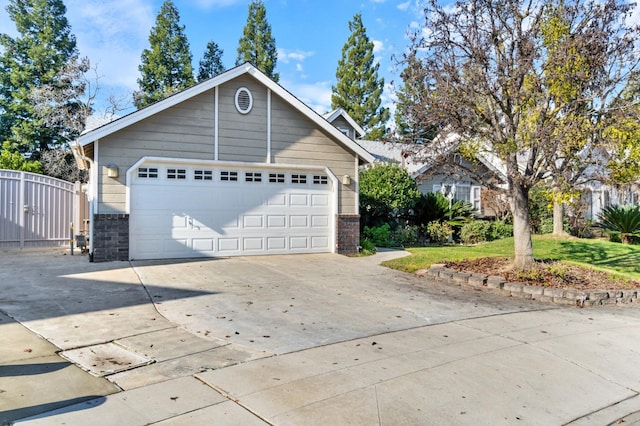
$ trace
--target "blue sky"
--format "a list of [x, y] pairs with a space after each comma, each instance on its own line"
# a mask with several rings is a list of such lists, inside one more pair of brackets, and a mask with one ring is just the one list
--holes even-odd
[[[322, 114], [330, 109], [331, 86], [335, 83], [335, 72], [342, 48], [349, 35], [348, 23], [356, 13], [360, 12], [369, 37], [374, 43], [376, 59], [380, 62], [380, 76], [385, 77], [385, 92], [382, 101], [387, 105], [392, 105], [392, 90], [388, 87], [392, 80], [398, 80], [398, 73], [391, 56], [401, 54], [408, 46], [407, 32], [422, 23], [422, 10], [418, 0], [264, 0], [279, 55], [276, 71], [280, 72], [280, 84], [308, 105]], [[65, 0], [67, 15], [76, 37], [81, 56], [87, 56], [98, 67], [101, 100], [111, 95], [126, 96], [137, 88], [138, 67], [142, 50], [148, 46], [148, 37], [163, 0]], [[247, 18], [249, 0], [174, 0], [189, 40], [195, 67], [202, 56], [207, 42], [212, 39], [224, 50], [223, 61], [227, 68], [234, 67], [238, 42]], [[15, 35], [15, 28], [5, 9], [9, 0], [0, 0], [0, 32]], [[98, 99], [96, 110], [103, 109], [103, 101]]]

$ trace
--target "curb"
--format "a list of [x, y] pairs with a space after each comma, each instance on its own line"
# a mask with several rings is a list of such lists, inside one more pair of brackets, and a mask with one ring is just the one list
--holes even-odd
[[434, 264], [427, 270], [422, 270], [419, 275], [452, 285], [465, 286], [501, 295], [523, 299], [535, 300], [562, 305], [571, 305], [581, 307], [616, 305], [637, 304], [640, 293], [640, 289], [592, 290], [578, 290], [536, 286], [518, 283], [507, 282], [504, 278], [477, 273], [461, 272], [453, 269], [447, 268], [440, 264]]

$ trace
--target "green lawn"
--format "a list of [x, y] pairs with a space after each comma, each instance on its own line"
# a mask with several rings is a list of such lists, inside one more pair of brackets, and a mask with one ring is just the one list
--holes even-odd
[[[534, 256], [538, 259], [553, 259], [588, 267], [598, 270], [620, 274], [624, 278], [640, 280], [640, 245], [626, 245], [597, 240], [570, 238], [560, 238], [547, 235], [542, 236], [534, 235], [533, 240]], [[514, 257], [513, 237], [472, 246], [455, 246], [412, 248], [408, 249], [410, 256], [383, 262], [384, 266], [409, 272], [427, 268], [432, 264], [458, 260], [497, 256], [506, 257]]]

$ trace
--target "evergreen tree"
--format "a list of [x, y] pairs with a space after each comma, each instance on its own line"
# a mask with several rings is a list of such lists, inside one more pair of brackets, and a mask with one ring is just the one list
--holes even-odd
[[413, 54], [406, 59], [407, 64], [405, 68], [401, 73], [402, 85], [396, 93], [397, 98], [395, 115], [396, 135], [400, 142], [407, 143], [427, 142], [432, 140], [436, 136], [437, 130], [436, 126], [429, 124], [426, 116], [428, 113], [428, 108], [423, 97], [427, 86], [420, 62]]
[[[69, 65], [78, 62], [78, 55], [75, 38], [71, 33], [71, 28], [65, 16], [66, 8], [62, 0], [10, 0], [6, 9], [11, 20], [15, 23], [18, 35], [15, 39], [5, 34], [0, 35], [0, 142], [9, 141], [20, 153], [37, 159], [41, 152], [63, 144], [74, 135], [74, 129], [67, 129], [62, 122], [50, 122], [40, 115], [33, 94], [48, 87], [56, 87], [59, 93], [63, 93], [77, 82], [61, 76]], [[80, 90], [69, 90], [70, 96], [76, 97], [85, 91], [81, 86]], [[77, 99], [57, 99], [63, 104], [75, 104]]]
[[342, 55], [338, 63], [338, 67], [336, 71], [336, 86], [332, 86], [332, 108], [342, 108], [358, 123], [364, 128], [367, 133], [365, 139], [373, 140], [382, 138], [385, 133], [385, 126], [389, 116], [388, 109], [381, 107], [381, 96], [384, 85], [384, 78], [378, 78], [379, 64], [374, 63], [373, 45], [366, 33], [366, 29], [363, 24], [361, 14], [357, 13], [349, 23], [350, 35], [342, 50]]
[[197, 78], [198, 82], [211, 78], [224, 72], [225, 68], [222, 61], [223, 50], [213, 41], [209, 41], [206, 48], [203, 58], [199, 61], [199, 68]]
[[274, 72], [277, 60], [277, 54], [275, 40], [271, 32], [271, 27], [266, 18], [266, 8], [261, 0], [253, 0], [249, 6], [247, 22], [243, 30], [243, 35], [240, 39], [237, 54], [236, 66], [246, 62], [250, 63], [263, 72], [269, 77], [277, 83], [279, 79], [279, 74]]
[[164, 98], [179, 91], [187, 88], [195, 83], [191, 61], [192, 57], [187, 38], [184, 32], [185, 27], [180, 25], [179, 12], [171, 0], [165, 0], [156, 19], [156, 23], [149, 36], [150, 48], [143, 51], [141, 57], [141, 64], [138, 68], [142, 75], [138, 80], [140, 90], [134, 93], [134, 103], [136, 107], [141, 108]]

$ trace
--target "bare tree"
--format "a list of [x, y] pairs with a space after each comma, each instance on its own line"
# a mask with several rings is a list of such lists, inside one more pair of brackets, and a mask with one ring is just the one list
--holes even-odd
[[439, 142], [450, 140], [453, 134], [465, 141], [467, 151], [486, 149], [500, 158], [506, 167], [510, 203], [514, 225], [515, 267], [528, 270], [534, 262], [528, 211], [529, 189], [541, 180], [550, 179], [565, 183], [557, 174], [591, 157], [589, 150], [597, 147], [605, 149], [605, 143], [598, 131], [601, 118], [627, 79], [636, 72], [637, 61], [633, 54], [633, 45], [638, 39], [638, 29], [629, 27], [625, 20], [633, 6], [614, 0], [586, 2], [574, 0], [553, 4], [539, 0], [477, 0], [444, 7], [435, 0], [429, 0], [425, 9], [425, 25], [414, 39], [408, 57], [420, 58], [425, 77], [427, 120], [442, 129], [440, 136], [429, 146], [433, 152], [443, 151]]

